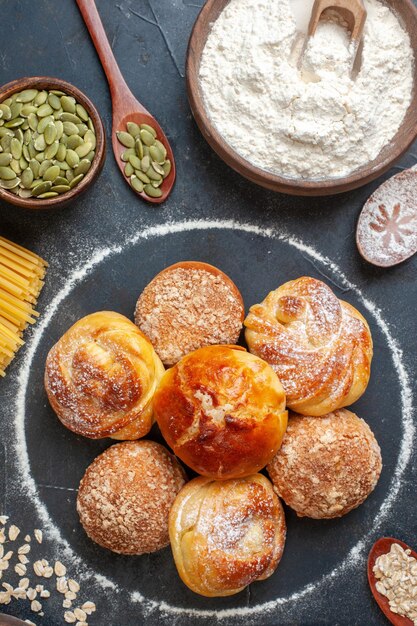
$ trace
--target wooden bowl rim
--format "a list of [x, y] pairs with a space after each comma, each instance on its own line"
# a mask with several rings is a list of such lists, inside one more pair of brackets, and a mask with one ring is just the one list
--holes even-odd
[[[206, 140], [223, 161], [244, 177], [259, 185], [272, 190], [293, 195], [320, 196], [337, 194], [363, 186], [383, 174], [406, 152], [417, 137], [417, 74], [417, 47], [413, 47], [413, 38], [417, 40], [417, 8], [411, 0], [402, 0], [400, 4], [389, 0], [390, 6], [400, 19], [411, 40], [414, 56], [414, 83], [411, 102], [399, 129], [388, 145], [384, 147], [374, 160], [351, 173], [347, 176], [330, 179], [305, 180], [281, 176], [255, 166], [238, 154], [225, 140], [212, 123], [205, 107], [199, 79], [199, 70], [202, 53], [212, 26], [226, 6], [232, 0], [207, 0], [200, 12], [194, 24], [189, 41], [186, 57], [186, 82], [188, 97], [192, 113], [199, 128]], [[413, 37], [413, 32], [404, 16], [407, 11], [414, 15], [416, 33]], [[413, 121], [408, 124], [408, 117], [413, 116]], [[380, 159], [381, 153], [385, 156]]]
[[0, 103], [15, 93], [27, 88], [54, 89], [60, 90], [76, 98], [77, 102], [83, 105], [92, 119], [96, 134], [96, 153], [89, 171], [81, 182], [69, 191], [57, 197], [48, 199], [22, 198], [0, 187], [0, 198], [16, 206], [31, 210], [41, 210], [65, 206], [85, 191], [92, 184], [103, 168], [106, 155], [106, 142], [103, 122], [96, 108], [92, 102], [82, 91], [72, 84], [62, 79], [45, 76], [35, 76], [16, 79], [0, 87]]

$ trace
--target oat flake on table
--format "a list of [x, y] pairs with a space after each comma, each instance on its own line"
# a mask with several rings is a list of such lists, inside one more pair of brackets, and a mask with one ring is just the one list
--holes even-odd
[[224, 139], [242, 156], [255, 165], [283, 176], [310, 179], [325, 179], [344, 176], [373, 160], [394, 137], [410, 104], [413, 84], [413, 53], [408, 35], [393, 12], [377, 0], [363, 0], [368, 13], [364, 33], [363, 61], [356, 79], [352, 80], [350, 71], [352, 51], [347, 30], [335, 22], [321, 23], [306, 49], [304, 56], [304, 74], [297, 69], [297, 61], [292, 52], [297, 40], [296, 24], [290, 0], [231, 0], [213, 25], [201, 58], [200, 79], [205, 105], [212, 122]]

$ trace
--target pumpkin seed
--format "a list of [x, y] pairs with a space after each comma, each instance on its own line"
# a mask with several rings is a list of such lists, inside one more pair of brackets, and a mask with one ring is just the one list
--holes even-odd
[[33, 173], [34, 177], [34, 178], [38, 178], [39, 176], [40, 165], [36, 159], [31, 159], [29, 163], [29, 166]]
[[71, 189], [69, 185], [67, 184], [61, 184], [59, 185], [54, 185], [51, 189], [52, 192], [56, 192], [59, 194], [64, 193], [70, 190]]
[[144, 189], [144, 185], [142, 181], [134, 175], [132, 175], [130, 179], [131, 185], [134, 190], [140, 193], [142, 193]]
[[49, 93], [51, 93], [58, 96], [63, 96], [66, 94], [62, 91], [58, 90], [51, 90], [51, 92]]
[[41, 134], [35, 139], [34, 144], [35, 149], [40, 152], [45, 150], [46, 146], [45, 138], [43, 134]]
[[141, 159], [144, 157], [144, 153], [142, 141], [141, 141], [140, 137], [137, 137], [135, 141], [135, 145], [136, 151], [137, 156]]
[[20, 168], [22, 171], [26, 169], [27, 169], [28, 165], [28, 161], [22, 156], [19, 160], [19, 164]]
[[16, 99], [17, 102], [26, 103], [31, 102], [38, 94], [38, 90], [36, 89], [27, 89], [19, 93]]
[[79, 134], [79, 130], [77, 126], [77, 125], [72, 122], [63, 122], [63, 127], [64, 133], [68, 135], [68, 136], [75, 135]]
[[57, 130], [54, 123], [50, 122], [46, 127], [44, 133], [45, 141], [47, 145], [51, 145], [55, 140], [57, 135]]
[[74, 150], [78, 147], [84, 143], [82, 138], [77, 134], [78, 135], [73, 135], [69, 137], [66, 143], [67, 150], [68, 149], [70, 149]]
[[30, 189], [20, 188], [18, 191], [18, 195], [23, 198], [27, 198], [26, 199], [32, 196], [32, 193]]
[[76, 148], [75, 151], [81, 159], [82, 158], [83, 158], [91, 151], [92, 147], [90, 143], [88, 142], [84, 142], [84, 143]]
[[56, 139], [59, 141], [62, 137], [64, 132], [63, 128], [63, 124], [62, 121], [58, 120], [56, 121], [55, 122], [55, 126], [57, 130], [57, 134]]
[[23, 124], [24, 120], [23, 118], [17, 117], [5, 123], [4, 126], [7, 128], [16, 128], [22, 124]]
[[32, 137], [32, 133], [31, 133], [30, 129], [26, 129], [24, 133], [23, 140], [26, 147], [29, 143]]
[[129, 133], [122, 131], [120, 131], [116, 133], [116, 134], [119, 141], [122, 145], [128, 148], [134, 148], [135, 144], [135, 140]]
[[53, 116], [46, 116], [40, 120], [38, 124], [37, 131], [40, 134], [44, 133], [44, 132], [46, 128], [49, 124], [54, 122], [54, 120]]
[[163, 158], [166, 159], [167, 153], [165, 146], [158, 140], [156, 138], [154, 145], [157, 149], [158, 148], [161, 152], [162, 150]]
[[56, 94], [51, 92], [48, 96], [48, 102], [51, 107], [55, 110], [57, 110], [61, 109], [61, 104], [60, 100]]
[[26, 131], [29, 127], [29, 125], [27, 119], [25, 119], [23, 123], [19, 128], [19, 129], [23, 129], [21, 130]]
[[11, 119], [13, 119], [19, 117], [23, 107], [23, 104], [18, 102], [13, 102], [10, 107], [11, 115]]
[[21, 170], [20, 165], [18, 160], [14, 159], [13, 158], [10, 164], [10, 168], [14, 171], [16, 175], [20, 175], [21, 174]]
[[50, 192], [43, 193], [38, 195], [38, 196], [36, 197], [45, 199], [55, 197], [59, 195], [57, 194], [59, 193], [50, 191]]
[[152, 180], [151, 183], [151, 185], [155, 188], [161, 187], [159, 186], [161, 185], [163, 181], [162, 179], [159, 181]]
[[1, 103], [0, 106], [0, 110], [2, 113], [2, 118], [7, 121], [9, 121], [12, 117], [11, 111], [9, 106], [4, 103]]
[[153, 168], [152, 166], [146, 171], [146, 175], [151, 179], [151, 183], [154, 180], [158, 181], [163, 179], [162, 178], [161, 175], [156, 172]]
[[129, 178], [133, 175], [135, 170], [134, 169], [130, 162], [127, 162], [124, 169], [125, 176]]
[[27, 104], [23, 106], [21, 110], [21, 117], [26, 117], [26, 118], [32, 113], [36, 113], [37, 111], [37, 107], [33, 105], [29, 104]]
[[37, 95], [34, 100], [34, 105], [39, 106], [43, 105], [47, 101], [47, 97], [48, 95], [46, 91], [40, 91]]
[[68, 185], [68, 180], [64, 177], [63, 176], [59, 176], [55, 179], [54, 184], [56, 186]]
[[28, 121], [29, 127], [32, 131], [36, 131], [37, 129], [38, 123], [38, 119], [35, 113], [30, 113], [28, 117]]
[[139, 125], [133, 122], [127, 122], [127, 130], [130, 135], [132, 135], [133, 138], [136, 138], [140, 133], [140, 129]]
[[69, 184], [71, 189], [75, 186], [84, 178], [84, 174], [79, 174], [78, 176], [74, 177], [70, 183]]
[[159, 188], [155, 188], [151, 185], [147, 184], [144, 188], [145, 193], [149, 196], [154, 198], [158, 198], [162, 196], [162, 192]]
[[164, 170], [162, 166], [157, 163], [156, 161], [152, 161], [152, 166], [155, 171], [156, 172], [162, 176], [164, 176]]
[[30, 189], [32, 183], [34, 179], [34, 175], [32, 170], [29, 166], [22, 174], [21, 181], [23, 185], [26, 189]]
[[141, 129], [140, 133], [140, 137], [143, 143], [144, 144], [149, 147], [153, 145], [155, 142], [155, 136], [146, 129]]
[[66, 112], [72, 113], [74, 114], [76, 110], [76, 102], [74, 98], [70, 96], [65, 95], [60, 98], [62, 109]]
[[44, 160], [40, 165], [38, 172], [38, 176], [43, 178], [44, 175], [48, 168], [52, 166], [53, 165], [52, 160]]
[[[69, 169], [65, 172], [66, 181], [69, 183], [74, 179], [74, 175], [73, 170]], [[58, 180], [57, 178], [56, 180]]]
[[54, 141], [51, 145], [47, 146], [45, 150], [45, 158], [48, 159], [52, 159], [56, 156], [59, 146], [60, 145], [58, 141]]
[[129, 162], [133, 167], [135, 169], [141, 169], [141, 160], [135, 155], [130, 155], [129, 158]]
[[70, 169], [71, 169], [67, 162], [65, 161], [57, 161], [56, 159], [55, 164], [56, 166], [57, 164], [60, 168], [60, 170], [65, 171], [65, 172]]
[[48, 116], [50, 116], [53, 112], [53, 110], [51, 106], [46, 102], [40, 106], [37, 111], [37, 116], [41, 118]]
[[91, 149], [94, 150], [95, 150], [96, 146], [96, 138], [95, 133], [88, 129], [84, 136], [84, 141], [90, 143], [91, 145]]
[[125, 162], [129, 161], [129, 157], [132, 155], [135, 155], [135, 151], [133, 148], [129, 148], [123, 152], [121, 156], [121, 159]]
[[56, 154], [55, 156], [58, 161], [62, 161], [66, 160], [66, 157], [67, 149], [65, 145], [61, 143], [59, 143], [58, 149]]
[[12, 155], [11, 154], [6, 152], [7, 153], [0, 153], [0, 166], [8, 166], [10, 163], [12, 159]]
[[92, 162], [95, 156], [95, 151], [93, 150], [88, 153], [88, 154], [85, 158], [91, 162]]
[[7, 166], [0, 166], [0, 178], [3, 180], [13, 180], [16, 176], [16, 174], [11, 167]]
[[149, 168], [151, 163], [149, 155], [142, 158], [144, 159], [142, 159], [140, 168], [146, 173]]
[[85, 108], [80, 104], [76, 104], [76, 114], [82, 121], [87, 122], [90, 120], [89, 116]]
[[48, 192], [51, 188], [52, 186], [52, 182], [50, 181], [44, 181], [32, 188], [32, 195], [36, 197]]
[[0, 179], [0, 187], [11, 190], [12, 189], [16, 188], [20, 183], [20, 178], [16, 177], [12, 178], [14, 179], [4, 180], [6, 179]]
[[76, 115], [72, 113], [66, 112], [65, 112], [61, 114], [60, 119], [63, 122], [71, 122], [75, 124], [79, 124], [81, 123], [81, 119]]
[[80, 136], [83, 137], [84, 137], [88, 130], [88, 126], [82, 123], [81, 124], [77, 124], [78, 131]]
[[140, 127], [141, 130], [145, 130], [148, 132], [153, 136], [155, 140], [157, 136], [157, 133], [154, 128], [147, 124], [141, 124]]
[[41, 178], [37, 178], [36, 180], [35, 178], [31, 185], [31, 189], [33, 189], [42, 183], [43, 183], [43, 180]]
[[13, 131], [9, 130], [10, 129], [0, 127], [0, 138], [1, 138], [8, 135], [8, 136], [13, 137]]
[[150, 155], [153, 161], [154, 161], [161, 165], [165, 162], [165, 157], [164, 153], [158, 146], [154, 145], [149, 148]]
[[44, 181], [54, 181], [60, 173], [60, 167], [57, 165], [52, 165], [52, 166], [48, 168], [45, 172], [43, 176]]
[[19, 160], [22, 155], [22, 145], [20, 141], [16, 138], [15, 137], [11, 139], [11, 143], [10, 147], [11, 153], [14, 159]]
[[136, 170], [135, 173], [135, 174], [143, 183], [148, 184], [151, 182], [149, 178], [145, 173], [140, 170]]
[[45, 159], [45, 153], [43, 152], [38, 152], [37, 154], [36, 152], [35, 159], [40, 163], [42, 163]]
[[13, 136], [8, 135], [4, 135], [0, 140], [0, 144], [3, 150], [9, 153], [10, 149], [11, 140]]
[[74, 174], [76, 178], [79, 174], [86, 174], [91, 166], [91, 162], [86, 159], [82, 159], [79, 164], [74, 170]]

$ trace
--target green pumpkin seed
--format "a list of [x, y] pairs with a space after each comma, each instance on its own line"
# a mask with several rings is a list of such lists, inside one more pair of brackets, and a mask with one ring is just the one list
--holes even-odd
[[134, 174], [134, 169], [130, 162], [126, 163], [124, 170], [125, 176], [129, 178]]
[[0, 139], [0, 144], [2, 148], [5, 152], [9, 152], [10, 151], [10, 147], [12, 136], [8, 135], [6, 135]]
[[60, 143], [61, 143], [67, 147], [68, 147], [67, 143], [69, 138], [67, 137], [69, 136], [64, 133], [63, 132], [61, 139], [60, 138]]
[[140, 137], [143, 143], [144, 144], [149, 147], [155, 144], [155, 136], [146, 129], [141, 129], [140, 133]]
[[38, 94], [38, 90], [36, 89], [27, 89], [19, 93], [16, 99], [17, 102], [26, 103], [31, 102]]
[[51, 189], [52, 192], [56, 192], [59, 194], [64, 193], [70, 190], [71, 189], [69, 185], [63, 184], [59, 184], [61, 185], [54, 185]]
[[34, 100], [34, 105], [38, 106], [38, 107], [46, 103], [48, 95], [46, 91], [42, 91], [38, 93]]
[[23, 145], [22, 152], [25, 159], [29, 162], [31, 159], [31, 158], [28, 147], [27, 145]]
[[68, 136], [75, 135], [79, 134], [79, 130], [76, 124], [75, 124], [71, 122], [63, 122], [63, 127], [64, 133], [68, 135]]
[[76, 102], [74, 98], [66, 95], [65, 95], [61, 97], [61, 105], [64, 111], [69, 113], [73, 113], [74, 114], [76, 110]]
[[25, 145], [27, 146], [29, 143], [32, 137], [32, 134], [30, 129], [26, 129], [23, 135], [23, 140]]
[[14, 131], [14, 135], [19, 141], [19, 142], [23, 143], [23, 137], [24, 139], [23, 131], [20, 129], [22, 128], [18, 128]]
[[63, 109], [61, 108], [57, 110], [54, 110], [53, 116], [55, 121], [56, 121], [60, 120], [63, 113]]
[[0, 187], [11, 190], [17, 187], [20, 183], [20, 178], [16, 177], [13, 178], [8, 180], [0, 179]]
[[38, 171], [38, 176], [42, 178], [43, 178], [45, 173], [49, 168], [53, 166], [53, 164], [52, 160], [45, 159], [40, 165], [40, 167]]
[[68, 180], [64, 177], [63, 176], [59, 176], [55, 179], [54, 184], [56, 186], [68, 185]]
[[12, 98], [10, 97], [6, 99], [3, 101], [3, 105], [4, 103], [5, 105], [10, 107], [10, 106], [12, 103]]
[[141, 124], [140, 127], [141, 130], [145, 130], [151, 134], [155, 139], [157, 135], [157, 134], [156, 130], [151, 126], [147, 124]]
[[58, 165], [62, 171], [66, 172], [67, 170], [71, 169], [67, 162], [65, 161], [57, 161], [56, 159], [55, 164], [56, 165]]
[[157, 162], [157, 163], [162, 165], [165, 161], [165, 157], [163, 151], [159, 149], [160, 148], [155, 145], [154, 145], [149, 148], [150, 155], [153, 161]]
[[64, 133], [62, 121], [58, 120], [56, 121], [55, 122], [55, 127], [57, 131], [57, 134], [56, 139], [59, 141], [62, 137]]
[[16, 128], [23, 124], [24, 120], [23, 118], [17, 117], [5, 123], [4, 126], [7, 128]]
[[31, 189], [33, 189], [42, 183], [43, 183], [43, 180], [41, 178], [37, 178], [36, 180], [35, 178], [31, 185]]
[[45, 138], [43, 134], [41, 134], [35, 139], [34, 144], [35, 149], [40, 152], [45, 150], [46, 146]]
[[42, 163], [45, 159], [45, 154], [43, 151], [41, 152], [36, 153], [35, 158], [39, 163]]
[[132, 177], [131, 175], [130, 181], [132, 188], [136, 191], [140, 193], [142, 193], [144, 189], [144, 185], [142, 181], [134, 175]]
[[154, 188], [151, 184], [147, 184], [144, 188], [145, 193], [149, 196], [155, 198], [160, 198], [162, 195], [162, 191], [158, 188]]
[[[66, 180], [69, 184], [74, 178], [73, 170], [69, 169], [65, 172]], [[56, 180], [58, 180], [57, 178]]]
[[53, 159], [56, 155], [60, 144], [58, 143], [60, 142], [56, 141], [50, 145], [46, 147], [45, 152], [45, 158], [49, 159]]
[[53, 110], [51, 106], [47, 103], [46, 102], [43, 104], [38, 108], [37, 115], [39, 118], [43, 118], [49, 116], [53, 114]]
[[11, 180], [15, 178], [16, 174], [11, 167], [5, 166], [0, 166], [0, 178], [3, 180]]
[[28, 161], [22, 156], [19, 160], [19, 165], [21, 170], [23, 171], [28, 168]]
[[129, 158], [129, 162], [133, 167], [135, 169], [141, 169], [141, 160], [135, 155], [130, 155]]
[[143, 145], [143, 152], [144, 156], [150, 156], [150, 154], [149, 147], [145, 145]]
[[13, 137], [13, 131], [9, 130], [10, 129], [0, 127], [0, 139], [6, 136]]
[[34, 175], [32, 170], [29, 166], [22, 174], [21, 181], [23, 185], [26, 189], [30, 189], [32, 183], [34, 179]]
[[36, 131], [37, 129], [38, 123], [38, 119], [36, 115], [37, 114], [31, 113], [28, 117], [28, 121], [29, 127], [32, 131]]
[[80, 158], [78, 154], [73, 150], [69, 149], [67, 149], [65, 160], [71, 168], [75, 168], [79, 163], [80, 162]]
[[31, 190], [22, 188], [21, 187], [18, 191], [18, 195], [23, 198], [27, 198], [26, 199], [32, 196]]
[[148, 184], [151, 182], [149, 178], [145, 173], [140, 170], [135, 170], [135, 174], [143, 183]]
[[151, 164], [150, 157], [148, 156], [144, 156], [141, 162], [141, 164], [140, 168], [145, 172], [148, 170]]
[[164, 159], [166, 159], [167, 153], [167, 151], [165, 147], [160, 141], [156, 139], [155, 142], [154, 146], [161, 151]]
[[157, 162], [153, 161], [152, 164], [152, 166], [155, 171], [156, 172], [162, 176], [164, 176], [164, 171], [162, 167]]
[[84, 175], [82, 174], [77, 175], [79, 176], [74, 177], [70, 183], [69, 184], [71, 189], [79, 183], [84, 177]]
[[96, 137], [94, 133], [90, 130], [87, 130], [87, 131], [84, 136], [84, 141], [90, 143], [92, 147], [93, 148], [90, 149], [95, 150], [96, 146]]
[[159, 186], [161, 185], [163, 181], [162, 179], [159, 181], [152, 180], [151, 183], [151, 185], [155, 188], [161, 187]]
[[0, 167], [9, 166], [10, 163], [12, 159], [12, 155], [9, 153], [0, 153]]
[[29, 154], [32, 160], [36, 155], [36, 150], [34, 147], [34, 143], [33, 139], [29, 142], [28, 147]]
[[135, 151], [133, 148], [129, 148], [121, 154], [121, 159], [125, 162], [129, 161], [129, 157], [132, 155], [135, 155]]
[[135, 147], [137, 156], [141, 159], [144, 157], [144, 153], [142, 141], [141, 141], [140, 137], [137, 137], [135, 141]]
[[146, 175], [151, 179], [151, 183], [154, 180], [158, 181], [162, 179], [161, 175], [156, 172], [153, 168], [152, 166], [146, 171]]
[[38, 161], [35, 160], [37, 159], [31, 159], [29, 163], [29, 166], [33, 173], [35, 179], [39, 177], [40, 165]]
[[56, 192], [49, 191], [49, 192], [44, 193], [40, 194], [36, 197], [44, 199], [51, 198], [58, 196], [59, 194]]
[[60, 173], [60, 167], [57, 165], [53, 165], [47, 169], [43, 175], [44, 182], [45, 181], [54, 181]]
[[66, 157], [67, 149], [65, 145], [61, 143], [59, 143], [58, 149], [56, 154], [55, 156], [58, 161], [62, 161], [66, 160]]
[[18, 139], [16, 138], [12, 138], [10, 147], [11, 153], [14, 159], [19, 160], [22, 155], [22, 145]]
[[19, 117], [23, 107], [23, 103], [13, 102], [10, 107], [11, 115], [11, 119], [13, 119]]
[[15, 174], [19, 175], [21, 174], [21, 170], [20, 165], [18, 160], [14, 159], [13, 158], [10, 164], [10, 168], [15, 172]]
[[64, 112], [60, 115], [60, 120], [63, 122], [71, 122], [75, 124], [79, 124], [81, 123], [81, 119], [76, 115], [72, 113]]
[[57, 130], [54, 123], [49, 123], [46, 127], [44, 133], [45, 141], [47, 145], [51, 145], [56, 139], [57, 134]]
[[94, 124], [91, 118], [88, 121], [87, 125], [88, 125], [89, 130], [90, 130], [95, 133], [95, 129]]
[[116, 134], [119, 141], [122, 145], [128, 148], [132, 148], [133, 149], [135, 145], [135, 140], [129, 133], [122, 131], [120, 131], [116, 133]]
[[91, 166], [91, 162], [86, 159], [82, 159], [79, 164], [74, 170], [74, 174], [76, 178], [79, 174], [86, 174], [90, 168]]
[[21, 130], [26, 131], [29, 127], [29, 125], [27, 119], [25, 119], [23, 123], [19, 128], [19, 129], [23, 129]]
[[63, 96], [66, 94], [62, 91], [58, 90], [51, 90], [50, 93], [51, 93], [58, 96]]
[[48, 98], [48, 102], [51, 107], [55, 110], [59, 110], [61, 108], [61, 104], [60, 100], [57, 95], [53, 93], [49, 93]]
[[78, 131], [80, 136], [83, 137], [84, 137], [88, 130], [88, 126], [82, 123], [81, 124], [77, 124]]
[[127, 125], [127, 130], [130, 135], [135, 138], [140, 135], [140, 129], [139, 125], [133, 122], [128, 122]]
[[84, 142], [84, 143], [76, 148], [75, 151], [78, 155], [80, 158], [84, 158], [91, 151], [92, 147], [90, 143], [88, 142]]
[[40, 134], [44, 133], [44, 132], [46, 128], [49, 124], [54, 123], [54, 119], [53, 116], [46, 116], [40, 120], [38, 124], [37, 131]]
[[12, 117], [11, 111], [10, 107], [5, 104], [6, 103], [1, 103], [0, 106], [0, 111], [2, 114], [2, 116], [1, 116], [5, 121], [9, 121]]
[[33, 105], [29, 104], [27, 104], [23, 106], [21, 110], [21, 117], [25, 117], [27, 118], [32, 113], [36, 113], [37, 111], [37, 107]]
[[92, 162], [95, 156], [95, 151], [93, 150], [88, 153], [88, 154], [85, 158], [91, 162]]
[[82, 138], [77, 134], [78, 135], [73, 135], [69, 137], [68, 138], [66, 145], [68, 149], [70, 149], [74, 150], [78, 147], [84, 143]]
[[50, 181], [44, 181], [34, 187], [32, 191], [32, 195], [36, 197], [48, 192], [51, 188], [52, 186], [52, 182]]
[[89, 121], [89, 116], [85, 108], [80, 104], [76, 104], [76, 114], [82, 121], [87, 122]]

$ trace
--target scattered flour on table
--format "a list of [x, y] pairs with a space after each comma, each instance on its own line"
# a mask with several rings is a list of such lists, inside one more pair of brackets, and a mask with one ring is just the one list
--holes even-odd
[[310, 179], [343, 177], [374, 159], [393, 138], [399, 128], [411, 101], [413, 82], [413, 53], [408, 35], [393, 12], [377, 0], [364, 0], [367, 11], [362, 63], [356, 79], [351, 72], [352, 48], [348, 31], [334, 20], [321, 22], [305, 50], [302, 73], [297, 68], [297, 57], [294, 53], [299, 37], [290, 0], [231, 0], [212, 27], [201, 60], [200, 77], [205, 105], [213, 124], [228, 143], [242, 156], [255, 165], [283, 176]]

